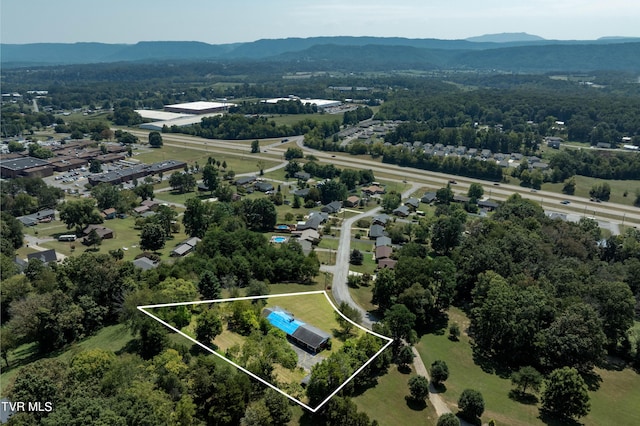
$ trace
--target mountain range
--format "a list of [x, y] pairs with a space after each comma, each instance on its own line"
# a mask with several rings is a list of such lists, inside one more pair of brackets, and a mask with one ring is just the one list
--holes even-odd
[[0, 60], [3, 67], [14, 67], [123, 62], [184, 61], [275, 61], [320, 65], [324, 63], [339, 64], [349, 69], [356, 65], [377, 69], [400, 68], [431, 69], [435, 68], [458, 69], [495, 69], [520, 72], [553, 70], [564, 71], [617, 70], [640, 71], [640, 38], [605, 37], [595, 40], [547, 40], [537, 36], [524, 33], [504, 33], [472, 37], [464, 40], [414, 39], [394, 37], [351, 37], [345, 36], [277, 39], [263, 39], [252, 42], [214, 45], [195, 41], [144, 41], [133, 44], [79, 43], [0, 44]]

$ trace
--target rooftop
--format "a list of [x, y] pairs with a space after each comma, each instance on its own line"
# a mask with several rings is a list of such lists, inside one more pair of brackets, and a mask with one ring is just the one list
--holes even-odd
[[22, 157], [18, 158], [14, 158], [4, 159], [0, 160], [0, 166], [7, 169], [17, 171], [38, 167], [49, 165], [49, 162], [44, 160], [33, 157]]

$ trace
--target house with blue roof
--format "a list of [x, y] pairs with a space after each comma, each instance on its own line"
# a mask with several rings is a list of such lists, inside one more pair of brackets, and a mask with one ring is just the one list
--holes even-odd
[[297, 345], [313, 353], [317, 353], [326, 347], [331, 336], [327, 333], [306, 323], [295, 318], [293, 314], [277, 306], [272, 308], [264, 308], [263, 315], [269, 322], [273, 326], [285, 332], [290, 340]]

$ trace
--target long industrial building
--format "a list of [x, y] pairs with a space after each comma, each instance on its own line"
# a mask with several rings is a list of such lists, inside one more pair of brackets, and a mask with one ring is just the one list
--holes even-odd
[[183, 169], [186, 164], [185, 162], [174, 160], [166, 160], [166, 161], [150, 164], [141, 164], [135, 165], [129, 168], [118, 170], [90, 176], [89, 179], [89, 183], [93, 186], [103, 183], [115, 185], [148, 176], [179, 169]]

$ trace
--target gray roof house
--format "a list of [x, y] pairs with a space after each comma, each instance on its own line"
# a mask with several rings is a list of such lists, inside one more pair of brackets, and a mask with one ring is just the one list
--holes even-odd
[[418, 198], [411, 197], [405, 201], [405, 205], [406, 205], [411, 208], [416, 209], [419, 207], [420, 200], [416, 199]]
[[329, 214], [338, 213], [342, 207], [342, 201], [334, 201], [326, 205], [321, 208], [321, 211]]
[[42, 221], [48, 221], [55, 220], [55, 210], [51, 209], [44, 209], [40, 211], [29, 215], [21, 216], [17, 218], [24, 226], [33, 226]]
[[27, 255], [27, 261], [30, 261], [32, 259], [38, 259], [42, 261], [42, 262], [46, 264], [52, 262], [57, 262], [57, 257], [56, 253], [54, 249], [49, 249], [49, 250], [37, 252], [35, 253], [31, 253]]
[[244, 177], [239, 177], [239, 178], [235, 180], [235, 185], [238, 186], [242, 186], [247, 185], [254, 182], [256, 179], [256, 177], [254, 176], [242, 176]]
[[391, 218], [389, 215], [385, 214], [382, 214], [378, 215], [373, 218], [373, 222], [374, 224], [378, 224], [383, 226], [387, 225], [386, 224]]
[[385, 246], [391, 246], [392, 244], [392, 239], [387, 236], [381, 236], [377, 238], [376, 239], [375, 243], [376, 247]]
[[274, 188], [272, 184], [268, 182], [257, 182], [254, 186], [256, 190], [262, 192], [266, 192], [274, 190]]
[[160, 263], [157, 263], [145, 256], [146, 257], [141, 257], [137, 259], [136, 259], [132, 262], [136, 267], [141, 268], [141, 269], [146, 271], [147, 270], [156, 268], [159, 264]]
[[315, 211], [310, 213], [308, 219], [303, 223], [297, 225], [296, 230], [300, 231], [308, 229], [312, 229], [317, 230], [321, 224], [325, 222], [328, 218], [328, 214]]
[[424, 203], [429, 204], [436, 200], [436, 192], [428, 192], [423, 195], [423, 197], [419, 200]]
[[405, 217], [409, 215], [411, 213], [410, 212], [409, 208], [405, 205], [402, 205], [397, 208], [393, 210], [393, 214], [398, 216]]
[[183, 256], [189, 253], [194, 250], [196, 245], [201, 241], [199, 237], [193, 237], [179, 244], [175, 249], [171, 251], [171, 256]]
[[294, 178], [300, 179], [305, 181], [310, 179], [311, 177], [310, 173], [308, 173], [303, 171], [299, 171], [294, 174]]
[[383, 226], [378, 224], [372, 224], [369, 230], [369, 238], [373, 239], [377, 239], [379, 237], [386, 236], [386, 233]]

